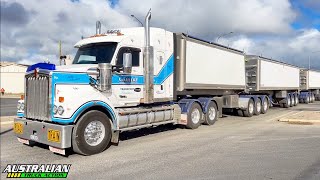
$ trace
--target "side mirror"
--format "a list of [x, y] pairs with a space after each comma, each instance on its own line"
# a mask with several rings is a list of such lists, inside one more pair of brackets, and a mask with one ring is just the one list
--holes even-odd
[[131, 73], [132, 69], [132, 54], [130, 53], [124, 53], [123, 56], [123, 63], [124, 73], [129, 73], [127, 74]]

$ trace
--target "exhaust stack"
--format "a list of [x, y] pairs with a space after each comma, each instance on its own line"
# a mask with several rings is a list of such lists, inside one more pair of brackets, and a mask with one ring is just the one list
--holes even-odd
[[150, 46], [150, 24], [149, 24], [151, 17], [151, 9], [150, 9], [145, 18], [145, 23], [144, 27], [145, 33], [145, 40], [144, 55], [143, 53], [144, 59], [144, 81], [145, 79], [144, 86], [144, 98], [143, 103], [148, 104], [154, 103], [154, 69], [153, 52], [153, 48], [154, 47]]
[[102, 34], [101, 33], [101, 23], [102, 22], [98, 21], [96, 23], [96, 35]]

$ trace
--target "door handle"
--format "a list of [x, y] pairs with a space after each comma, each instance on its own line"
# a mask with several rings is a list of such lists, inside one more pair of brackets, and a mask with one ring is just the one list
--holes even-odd
[[136, 92], [140, 92], [141, 90], [141, 88], [135, 88], [134, 91]]

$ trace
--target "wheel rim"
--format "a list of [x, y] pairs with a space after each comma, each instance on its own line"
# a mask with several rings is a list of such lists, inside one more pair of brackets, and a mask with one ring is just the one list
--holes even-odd
[[250, 103], [249, 106], [249, 112], [251, 115], [254, 111], [254, 107], [253, 103]]
[[216, 111], [214, 107], [210, 107], [208, 113], [209, 118], [210, 120], [214, 120], [216, 116]]
[[299, 102], [299, 100], [297, 96], [296, 96], [295, 100], [296, 102], [294, 103], [298, 104]]
[[197, 124], [200, 120], [200, 111], [199, 110], [195, 108], [192, 112], [191, 115], [191, 119], [194, 124]]
[[86, 143], [90, 145], [91, 146], [95, 146], [101, 143], [105, 136], [105, 128], [103, 124], [99, 121], [95, 120], [91, 122], [86, 126], [84, 133], [84, 135]]
[[256, 109], [258, 113], [261, 111], [261, 101], [258, 101], [256, 105]]
[[287, 99], [287, 105], [290, 106], [291, 102], [290, 98], [291, 99], [289, 96]]
[[263, 108], [265, 112], [266, 112], [268, 108], [268, 103], [266, 99], [263, 104]]

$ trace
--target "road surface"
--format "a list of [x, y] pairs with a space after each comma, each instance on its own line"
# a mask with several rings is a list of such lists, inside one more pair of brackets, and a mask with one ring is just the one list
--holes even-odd
[[[9, 125], [1, 126], [1, 171], [8, 164], [26, 163], [35, 164], [61, 163], [72, 164], [68, 179], [241, 179], [245, 180], [252, 179], [278, 179], [282, 180], [289, 179], [320, 179], [320, 125], [296, 125], [276, 121], [281, 118], [298, 112], [302, 110], [320, 110], [320, 102], [316, 104], [302, 105], [289, 109], [272, 108], [267, 114], [248, 118], [229, 116], [221, 119], [212, 126], [201, 126], [195, 130], [182, 129], [172, 125], [121, 134], [121, 140], [118, 146], [113, 145], [105, 151], [99, 154], [91, 156], [83, 156], [75, 154], [66, 157], [54, 154], [44, 146], [29, 147], [19, 143], [14, 136]], [[5, 178], [5, 174], [1, 174], [1, 178]]]
[[0, 116], [11, 116], [16, 115], [17, 109], [17, 103], [19, 99], [20, 98], [0, 98], [0, 105], [1, 103], [0, 110]]

